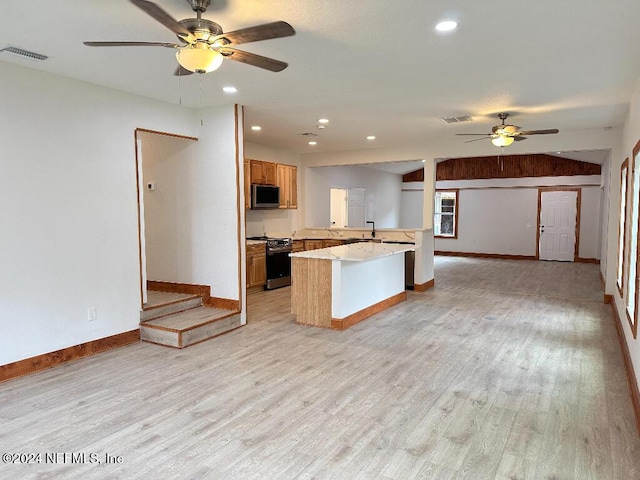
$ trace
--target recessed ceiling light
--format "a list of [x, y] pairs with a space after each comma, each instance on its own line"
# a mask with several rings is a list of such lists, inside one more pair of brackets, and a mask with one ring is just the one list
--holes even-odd
[[366, 137], [368, 141], [369, 140], [374, 140], [377, 138], [373, 135], [370, 135]]
[[317, 142], [315, 141], [309, 141], [308, 144], [314, 146], [312, 145], [317, 145]]
[[222, 88], [225, 93], [232, 94], [237, 92], [237, 88], [232, 86], [226, 86]]
[[256, 125], [252, 125], [254, 126], [251, 126], [251, 130], [255, 131], [259, 131], [261, 130], [261, 126]]
[[439, 31], [442, 32], [446, 32], [454, 30], [457, 28], [457, 22], [456, 22], [452, 20], [445, 20], [447, 21], [442, 21], [437, 24], [435, 28]]
[[329, 120], [325, 118], [320, 118], [318, 121], [319, 124], [325, 124], [329, 123]]

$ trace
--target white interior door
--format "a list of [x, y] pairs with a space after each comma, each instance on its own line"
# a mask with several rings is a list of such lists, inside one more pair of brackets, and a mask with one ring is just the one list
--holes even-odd
[[366, 191], [362, 188], [349, 188], [347, 194], [347, 226], [353, 228], [363, 228], [365, 225], [365, 203]]
[[540, 217], [539, 260], [574, 261], [576, 238], [577, 206], [577, 191], [541, 191]]
[[347, 227], [347, 190], [338, 188], [330, 188], [330, 217], [331, 227], [336, 228], [343, 228]]

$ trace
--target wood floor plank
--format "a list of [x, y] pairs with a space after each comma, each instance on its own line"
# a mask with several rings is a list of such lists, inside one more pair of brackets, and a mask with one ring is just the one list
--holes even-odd
[[597, 265], [436, 257], [436, 287], [422, 293], [408, 292], [408, 300], [341, 332], [298, 325], [290, 311], [290, 288], [285, 288], [248, 295], [248, 326], [183, 350], [163, 349], [142, 342], [0, 384], [0, 450], [9, 452], [61, 451], [122, 455], [123, 463], [99, 466], [83, 464], [0, 465], [0, 478], [139, 479], [157, 478], [222, 479], [382, 479], [627, 480], [640, 477], [640, 449], [623, 362], [609, 305], [603, 305]]

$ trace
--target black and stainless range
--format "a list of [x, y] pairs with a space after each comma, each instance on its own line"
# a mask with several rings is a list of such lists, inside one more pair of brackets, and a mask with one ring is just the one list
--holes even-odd
[[292, 251], [292, 247], [293, 241], [289, 238], [268, 238], [266, 245], [266, 275], [267, 279], [265, 288], [269, 290], [291, 285], [291, 259], [289, 255]]

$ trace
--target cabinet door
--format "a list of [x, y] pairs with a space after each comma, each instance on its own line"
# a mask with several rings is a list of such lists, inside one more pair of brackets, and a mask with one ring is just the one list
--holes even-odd
[[305, 250], [312, 250], [316, 249], [323, 248], [323, 240], [305, 240], [304, 242]]
[[344, 242], [342, 240], [332, 239], [328, 239], [323, 241], [323, 247], [330, 247], [343, 245]]
[[304, 251], [304, 241], [302, 240], [294, 240], [293, 243], [292, 250], [293, 252], [297, 252]]
[[263, 164], [264, 180], [264, 184], [269, 185], [277, 185], [277, 164], [270, 162], [262, 162]]
[[264, 285], [266, 282], [266, 253], [262, 253], [254, 255], [254, 263], [253, 267], [254, 269], [254, 273], [255, 285]]
[[288, 192], [289, 196], [289, 208], [297, 209], [297, 166], [290, 166], [289, 169]]
[[289, 169], [287, 165], [277, 164], [277, 184], [280, 189], [280, 201], [279, 208], [283, 209], [289, 208], [290, 197], [289, 188]]
[[247, 256], [247, 287], [251, 287], [263, 285], [266, 283], [266, 253], [249, 253]]
[[245, 159], [244, 162], [244, 193], [245, 199], [244, 201], [245, 209], [251, 209], [251, 191], [250, 184], [251, 186], [250, 169], [250, 162]]
[[263, 173], [262, 162], [257, 160], [250, 160], [250, 184], [263, 184]]

